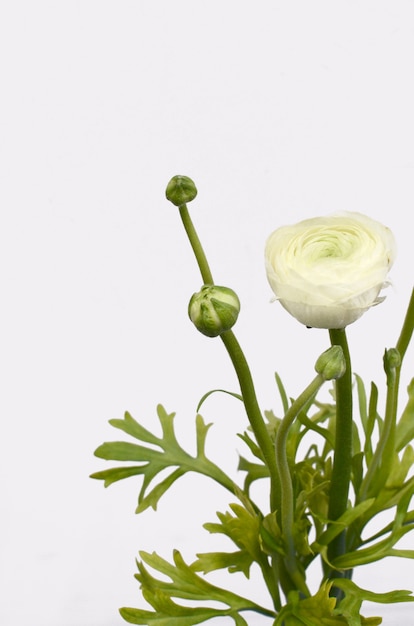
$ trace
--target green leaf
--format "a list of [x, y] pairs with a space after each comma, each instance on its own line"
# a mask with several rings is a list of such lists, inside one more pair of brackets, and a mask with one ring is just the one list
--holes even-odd
[[399, 451], [414, 439], [414, 378], [413, 378], [407, 388], [408, 394], [408, 401], [402, 414], [400, 419], [397, 424], [396, 435], [396, 449]]
[[304, 599], [300, 599], [299, 593], [295, 591], [289, 593], [287, 605], [282, 608], [275, 622], [275, 626], [340, 626], [348, 622], [342, 617], [334, 615], [334, 611], [336, 600], [328, 595], [332, 584], [325, 582], [314, 596]]
[[221, 566], [227, 567], [230, 572], [241, 571], [248, 577], [251, 564], [255, 561], [260, 564], [264, 564], [264, 555], [261, 548], [260, 537], [261, 518], [247, 502], [245, 506], [235, 503], [230, 505], [231, 512], [217, 513], [220, 523], [205, 523], [204, 528], [212, 533], [220, 533], [228, 536], [239, 549], [237, 552], [225, 553], [202, 554], [198, 554], [198, 559], [193, 566], [197, 571], [211, 571]]
[[213, 389], [203, 395], [199, 402], [197, 406], [196, 410], [198, 413], [202, 405], [208, 397], [215, 393], [223, 393], [231, 396], [243, 402], [243, 396], [238, 393], [228, 391], [224, 389]]
[[[170, 563], [154, 553], [150, 554], [145, 552], [140, 552], [141, 560], [138, 564], [139, 573], [135, 576], [141, 584], [142, 593], [145, 599], [154, 610], [153, 611], [136, 608], [122, 608], [119, 613], [128, 623], [155, 626], [192, 626], [216, 617], [230, 616], [237, 626], [247, 626], [247, 623], [239, 613], [243, 611], [252, 611], [274, 617], [274, 612], [232, 592], [213, 585], [203, 578], [197, 575], [193, 568], [185, 563], [179, 551], [174, 551], [174, 563]], [[181, 605], [173, 601], [172, 597], [195, 602], [210, 602], [223, 604], [224, 608], [217, 608], [195, 605], [196, 606]], [[162, 579], [157, 578], [150, 574], [146, 565], [163, 575]]]
[[398, 590], [385, 593], [375, 593], [358, 587], [353, 581], [344, 578], [332, 580], [335, 587], [340, 588], [344, 593], [344, 597], [339, 604], [337, 612], [346, 617], [350, 626], [359, 626], [362, 624], [379, 624], [382, 622], [381, 618], [371, 617], [361, 621], [359, 613], [363, 601], [368, 601], [385, 604], [414, 601], [414, 597], [412, 596], [410, 591], [402, 590]]
[[130, 466], [132, 467], [114, 468], [93, 473], [90, 477], [96, 479], [104, 480], [104, 486], [107, 487], [116, 482], [125, 478], [133, 476], [142, 474], [144, 472], [140, 466]]
[[[398, 552], [393, 549], [393, 546], [406, 534], [412, 530], [412, 525], [405, 525], [407, 511], [412, 495], [410, 492], [406, 492], [404, 496], [399, 502], [397, 508], [394, 522], [390, 534], [384, 539], [367, 547], [347, 553], [334, 559], [333, 564], [336, 569], [350, 569], [360, 565], [371, 563], [382, 559], [388, 556], [399, 556]], [[410, 556], [405, 550], [403, 556]]]
[[259, 479], [265, 478], [269, 478], [269, 471], [266, 465], [262, 464], [252, 463], [240, 455], [239, 460], [238, 471], [246, 471], [246, 476], [244, 484], [244, 489], [247, 495], [249, 493], [250, 487], [253, 482]]
[[321, 546], [326, 546], [337, 537], [340, 533], [361, 516], [372, 506], [374, 499], [368, 500], [348, 509], [339, 519], [334, 522], [331, 522], [328, 527], [311, 546], [312, 551], [317, 552], [321, 552]]
[[228, 569], [229, 573], [242, 572], [248, 579], [252, 562], [251, 556], [245, 551], [241, 550], [233, 552], [221, 552], [201, 553], [197, 554], [197, 559], [193, 565], [195, 571], [203, 572], [205, 574], [220, 569]]
[[405, 498], [414, 495], [414, 476], [405, 480], [414, 463], [414, 452], [411, 446], [407, 446], [401, 458], [395, 453], [390, 473], [385, 484], [376, 495], [372, 506], [368, 508], [366, 512], [357, 523], [358, 535], [368, 522], [384, 511], [400, 504]]
[[[338, 580], [325, 581], [314, 596], [302, 600], [296, 591], [289, 593], [287, 605], [281, 610], [275, 622], [275, 626], [342, 626], [346, 624], [350, 626], [376, 626], [382, 623], [381, 617], [374, 617], [366, 618], [360, 615], [360, 606], [362, 602], [364, 592], [351, 583], [342, 585], [342, 580], [345, 584], [351, 581], [343, 579]], [[351, 595], [336, 606], [336, 599], [330, 596], [331, 587], [338, 582], [338, 586]]]
[[[139, 465], [124, 467], [118, 467], [93, 473], [92, 478], [104, 480], [105, 487], [134, 475], [143, 475], [143, 480], [138, 499], [137, 514], [151, 506], [155, 510], [161, 497], [178, 478], [191, 471], [202, 474], [216, 481], [233, 493], [237, 492], [237, 485], [214, 463], [208, 459], [205, 453], [205, 443], [210, 424], [205, 424], [201, 416], [196, 415], [196, 455], [192, 456], [182, 448], [177, 440], [174, 429], [174, 413], [168, 414], [162, 406], [158, 404], [157, 411], [162, 431], [162, 436], [156, 436], [134, 420], [130, 414], [126, 412], [123, 420], [117, 419], [110, 420], [111, 425], [138, 440], [140, 444], [118, 441], [104, 443], [96, 449], [95, 456], [106, 460], [129, 461], [136, 461]], [[155, 478], [166, 470], [170, 470], [169, 474], [156, 484], [153, 484]]]
[[275, 374], [275, 378], [278, 389], [282, 403], [283, 410], [283, 414], [284, 414], [288, 411], [289, 405], [288, 397], [280, 376], [276, 373]]

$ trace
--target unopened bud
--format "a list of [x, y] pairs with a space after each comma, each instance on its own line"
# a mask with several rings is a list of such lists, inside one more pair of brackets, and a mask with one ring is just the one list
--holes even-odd
[[401, 365], [401, 357], [399, 352], [395, 347], [390, 349], [386, 349], [384, 355], [383, 359], [385, 372], [388, 373], [391, 369], [395, 369]]
[[215, 337], [230, 329], [236, 322], [240, 309], [240, 302], [236, 293], [229, 288], [220, 286], [210, 285], [204, 285], [198, 293], [193, 294], [190, 300], [188, 308], [189, 317], [199, 331], [205, 335], [211, 337]]
[[197, 194], [197, 190], [193, 181], [188, 176], [175, 175], [169, 182], [166, 189], [166, 198], [174, 204], [179, 207], [193, 200]]
[[341, 346], [334, 345], [320, 355], [315, 365], [316, 372], [322, 376], [326, 380], [338, 379], [338, 378], [342, 377], [346, 370], [346, 364], [344, 355]]

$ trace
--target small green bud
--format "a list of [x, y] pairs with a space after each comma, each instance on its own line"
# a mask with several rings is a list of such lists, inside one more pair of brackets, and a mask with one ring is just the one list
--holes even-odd
[[193, 200], [197, 195], [197, 190], [193, 181], [188, 176], [175, 175], [169, 182], [166, 189], [166, 198], [174, 204], [179, 207]]
[[401, 365], [401, 357], [399, 352], [395, 347], [390, 349], [386, 349], [384, 355], [383, 359], [385, 372], [388, 373], [391, 369], [395, 369]]
[[338, 379], [338, 378], [342, 377], [346, 370], [346, 364], [344, 355], [341, 346], [334, 345], [320, 355], [315, 365], [316, 372], [322, 376], [326, 380]]
[[190, 300], [188, 308], [188, 313], [191, 320], [199, 331], [205, 335], [211, 337], [215, 337], [230, 329], [236, 322], [240, 309], [240, 302], [238, 297], [234, 291], [226, 287], [211, 285], [204, 285], [198, 293], [194, 293]]

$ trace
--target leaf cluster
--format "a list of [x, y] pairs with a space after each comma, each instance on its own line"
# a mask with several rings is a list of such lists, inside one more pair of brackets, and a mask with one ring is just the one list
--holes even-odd
[[[256, 481], [270, 478], [261, 451], [249, 429], [239, 435], [249, 452], [239, 457], [239, 470], [244, 476], [243, 484], [237, 485], [206, 453], [206, 439], [211, 424], [206, 424], [200, 414], [195, 415], [195, 454], [188, 453], [178, 442], [174, 427], [175, 413], [169, 413], [159, 404], [157, 411], [161, 432], [154, 435], [126, 412], [124, 418], [111, 420], [109, 424], [133, 438], [134, 442], [116, 441], [101, 444], [95, 453], [99, 458], [124, 464], [94, 473], [91, 477], [104, 481], [105, 487], [130, 476], [142, 476], [136, 512], [141, 513], [149, 507], [155, 509], [165, 492], [185, 473], [194, 472], [204, 475], [226, 488], [238, 500], [229, 504], [229, 511], [217, 512], [217, 521], [204, 524], [208, 532], [225, 536], [234, 544], [230, 551], [199, 553], [193, 564], [186, 564], [179, 552], [175, 550], [172, 564], [155, 554], [140, 553], [137, 578], [150, 609], [121, 608], [121, 614], [128, 623], [138, 624], [190, 626], [221, 616], [230, 616], [237, 626], [245, 626], [244, 611], [254, 611], [270, 617], [276, 626], [306, 626], [347, 624], [356, 626], [380, 624], [380, 618], [364, 618], [359, 614], [362, 601], [392, 602], [413, 600], [407, 591], [380, 595], [362, 590], [345, 578], [335, 581], [335, 586], [343, 591], [343, 599], [338, 603], [330, 594], [333, 581], [325, 581], [315, 595], [304, 598], [297, 591], [289, 593], [286, 605], [281, 602], [275, 568], [281, 564], [286, 553], [285, 538], [281, 532], [277, 511], [261, 511], [252, 499], [251, 488]], [[414, 511], [409, 508], [414, 491], [414, 451], [410, 443], [414, 436], [414, 380], [408, 386], [408, 400], [400, 418], [391, 427], [391, 445], [385, 445], [382, 456], [378, 456], [375, 438], [380, 441], [387, 427], [386, 419], [378, 413], [378, 389], [372, 384], [369, 397], [360, 378], [356, 377], [355, 390], [362, 424], [354, 430], [352, 470], [353, 494], [346, 511], [334, 524], [328, 518], [328, 499], [335, 431], [335, 399], [322, 403], [315, 398], [299, 415], [289, 432], [287, 451], [295, 494], [294, 537], [298, 560], [304, 572], [318, 555], [331, 568], [347, 570], [391, 556], [414, 558], [414, 550], [397, 549], [396, 545], [414, 526]], [[271, 608], [263, 607], [232, 592], [210, 584], [204, 576], [214, 571], [223, 569], [249, 577], [252, 566], [259, 567], [269, 593]], [[329, 563], [327, 547], [342, 531], [346, 531], [346, 551], [333, 563]], [[385, 511], [395, 511], [392, 520], [371, 535], [366, 528]], [[266, 426], [271, 437], [275, 438], [281, 419], [267, 410]], [[291, 403], [278, 376], [275, 376], [285, 412]], [[163, 575], [161, 579], [150, 574], [148, 567]]]

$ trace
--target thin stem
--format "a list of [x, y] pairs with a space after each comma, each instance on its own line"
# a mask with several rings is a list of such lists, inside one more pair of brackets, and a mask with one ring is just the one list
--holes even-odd
[[248, 418], [257, 442], [262, 452], [270, 474], [271, 489], [270, 502], [272, 511], [278, 510], [280, 502], [280, 485], [274, 449], [271, 439], [258, 404], [257, 398], [249, 366], [242, 350], [233, 332], [229, 330], [220, 335], [230, 357], [237, 375], [246, 412]]
[[[243, 352], [233, 332], [228, 330], [220, 335], [231, 359], [237, 374], [247, 415], [258, 444], [262, 451], [271, 477], [271, 505], [273, 511], [277, 508], [280, 500], [280, 490], [273, 445], [259, 407], [253, 382], [249, 367]], [[187, 207], [184, 203], [179, 208], [180, 215], [199, 267], [204, 283], [214, 285], [212, 274], [204, 251], [188, 211]]]
[[213, 285], [214, 283], [211, 271], [207, 259], [200, 241], [191, 219], [186, 205], [184, 204], [179, 207], [180, 215], [198, 264], [204, 284], [209, 284]]
[[[258, 444], [263, 454], [265, 463], [268, 468], [270, 476], [270, 505], [272, 511], [278, 510], [280, 502], [280, 486], [273, 444], [259, 407], [253, 382], [249, 367], [243, 352], [233, 332], [229, 330], [220, 335], [233, 364], [238, 378], [247, 416]], [[214, 285], [212, 274], [204, 251], [185, 204], [179, 207], [180, 215], [198, 264], [204, 284]], [[272, 580], [266, 575], [266, 582], [273, 599], [275, 607], [280, 608], [281, 603], [276, 577]], [[272, 561], [274, 572], [277, 573], [276, 556]]]
[[[353, 428], [352, 415], [352, 372], [349, 352], [345, 329], [334, 329], [329, 331], [332, 345], [338, 345], [342, 347], [346, 365], [345, 374], [335, 382], [336, 395], [336, 414], [335, 445], [330, 489], [328, 513], [329, 519], [333, 521], [337, 520], [347, 509], [349, 489], [351, 474], [352, 452], [352, 432]], [[346, 531], [342, 531], [328, 546], [328, 557], [331, 562], [346, 551]], [[330, 576], [343, 577], [350, 575], [340, 571], [331, 572]]]
[[400, 355], [402, 361], [412, 336], [414, 329], [414, 289], [413, 289], [410, 300], [406, 315], [404, 321], [403, 325], [396, 347]]
[[309, 596], [310, 594], [297, 562], [293, 535], [294, 521], [294, 497], [292, 479], [287, 457], [287, 440], [289, 429], [300, 412], [315, 395], [325, 381], [322, 375], [318, 374], [310, 384], [292, 404], [283, 419], [278, 429], [275, 443], [276, 459], [280, 479], [281, 489], [281, 512], [280, 510], [282, 532], [287, 544], [287, 554], [285, 558], [285, 563], [287, 571], [298, 590]]
[[397, 342], [396, 347], [400, 355], [401, 361], [396, 370], [396, 380], [395, 384], [397, 389], [397, 396], [398, 394], [401, 368], [403, 360], [414, 330], [414, 289], [413, 289], [403, 324], [398, 341]]
[[394, 460], [395, 450], [395, 433], [397, 412], [398, 386], [396, 367], [386, 367], [387, 390], [386, 403], [386, 407], [383, 426], [381, 434], [373, 456], [364, 479], [361, 485], [360, 492], [358, 499], [361, 502], [373, 496], [376, 496], [387, 480], [390, 468]]

